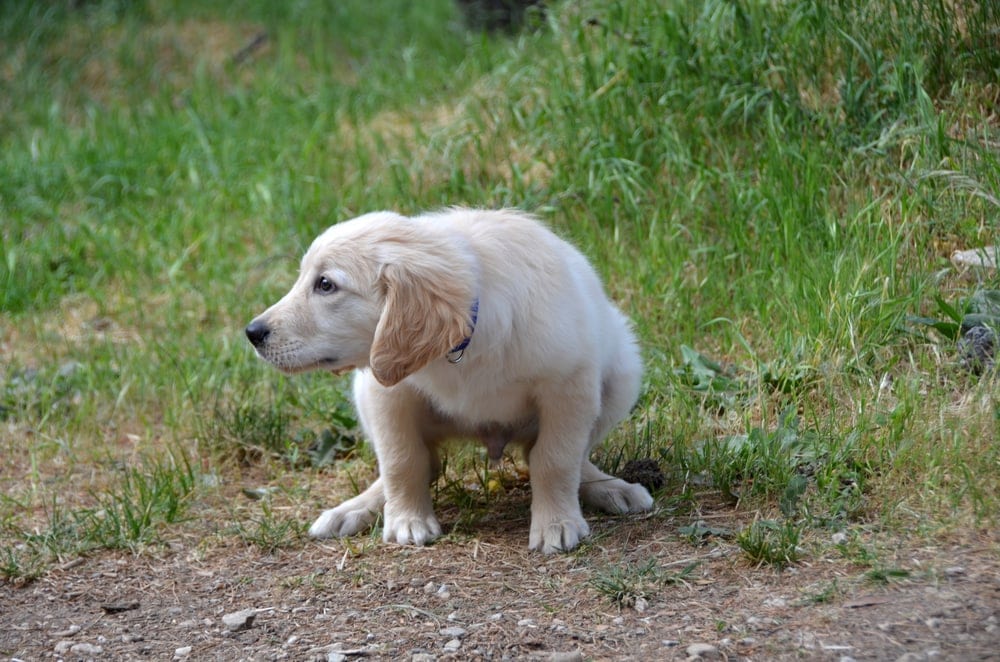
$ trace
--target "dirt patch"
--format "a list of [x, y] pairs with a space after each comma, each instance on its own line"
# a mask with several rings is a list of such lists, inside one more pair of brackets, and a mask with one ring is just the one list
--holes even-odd
[[[28, 586], [0, 585], [0, 652], [17, 659], [318, 659], [548, 659], [559, 653], [577, 653], [585, 659], [685, 659], [694, 644], [703, 644], [706, 659], [988, 659], [1000, 644], [1000, 573], [995, 539], [948, 548], [906, 547], [881, 560], [884, 566], [906, 570], [882, 576], [838, 558], [816, 558], [783, 571], [751, 566], [736, 546], [722, 539], [696, 547], [677, 532], [679, 520], [661, 515], [639, 519], [591, 518], [595, 536], [576, 553], [548, 558], [526, 550], [526, 512], [480, 520], [470, 534], [453, 533], [427, 549], [383, 545], [371, 536], [322, 543], [306, 542], [293, 550], [267, 555], [229, 539], [212, 545], [195, 536], [152, 554], [133, 556], [107, 553], [69, 563]], [[223, 615], [252, 608], [253, 618], [235, 627], [224, 622]]]

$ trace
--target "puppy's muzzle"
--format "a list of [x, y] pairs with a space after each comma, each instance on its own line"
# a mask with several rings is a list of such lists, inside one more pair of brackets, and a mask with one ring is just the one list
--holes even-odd
[[255, 348], [261, 348], [270, 334], [270, 329], [266, 323], [259, 319], [255, 319], [246, 327], [245, 332], [248, 339]]

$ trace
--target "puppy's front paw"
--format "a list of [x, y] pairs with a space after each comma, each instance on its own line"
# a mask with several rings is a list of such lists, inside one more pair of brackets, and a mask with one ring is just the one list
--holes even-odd
[[350, 536], [368, 529], [372, 526], [378, 514], [378, 510], [373, 510], [364, 504], [360, 504], [352, 499], [332, 509], [324, 511], [314, 522], [310, 527], [308, 533], [311, 538], [317, 539]]
[[580, 490], [582, 499], [587, 505], [612, 514], [620, 514], [644, 512], [652, 509], [654, 501], [648, 491], [642, 485], [626, 482], [622, 479], [610, 478], [606, 480], [601, 480], [581, 484]]
[[403, 512], [399, 513], [391, 512], [387, 507], [383, 533], [383, 541], [388, 542], [393, 542], [404, 545], [413, 545], [422, 546], [440, 536], [442, 532], [441, 527], [433, 512], [424, 514]]
[[547, 554], [570, 551], [577, 546], [582, 539], [589, 535], [589, 526], [582, 516], [577, 515], [569, 516], [556, 515], [543, 517], [533, 516], [531, 525], [529, 541], [529, 548]]

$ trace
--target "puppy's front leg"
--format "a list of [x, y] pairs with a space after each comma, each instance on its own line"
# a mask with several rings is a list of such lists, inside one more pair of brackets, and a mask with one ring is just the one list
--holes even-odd
[[387, 448], [377, 451], [380, 470], [386, 497], [383, 536], [384, 541], [405, 544], [423, 545], [441, 535], [441, 527], [434, 513], [429, 485], [432, 477], [432, 456], [421, 439], [399, 438], [391, 441], [383, 439], [380, 445]]
[[433, 511], [430, 488], [430, 483], [434, 473], [435, 457], [423, 437], [421, 427], [426, 405], [417, 394], [402, 386], [389, 389], [373, 386], [358, 403], [362, 418], [375, 450], [385, 499], [383, 539], [387, 542], [423, 545], [440, 536], [441, 527]]

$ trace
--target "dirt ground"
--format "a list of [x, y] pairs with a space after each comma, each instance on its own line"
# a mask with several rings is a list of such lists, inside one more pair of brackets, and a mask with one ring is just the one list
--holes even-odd
[[[312, 542], [268, 555], [238, 540], [191, 537], [136, 555], [106, 553], [68, 561], [44, 577], [26, 585], [0, 584], [0, 656], [18, 660], [184, 659], [243, 660], [518, 660], [523, 659], [666, 660], [691, 658], [737, 660], [1000, 660], [1000, 563], [993, 534], [935, 547], [902, 544], [879, 552], [881, 575], [838, 554], [812, 555], [784, 571], [754, 566], [731, 540], [713, 538], [695, 545], [677, 531], [686, 521], [660, 514], [639, 518], [591, 517], [594, 534], [586, 545], [572, 554], [547, 557], [528, 551], [526, 507], [514, 515], [504, 509], [423, 549], [385, 545], [371, 537]], [[717, 526], [735, 525], [724, 511], [700, 514]], [[446, 530], [455, 523], [455, 512], [441, 514]]]

